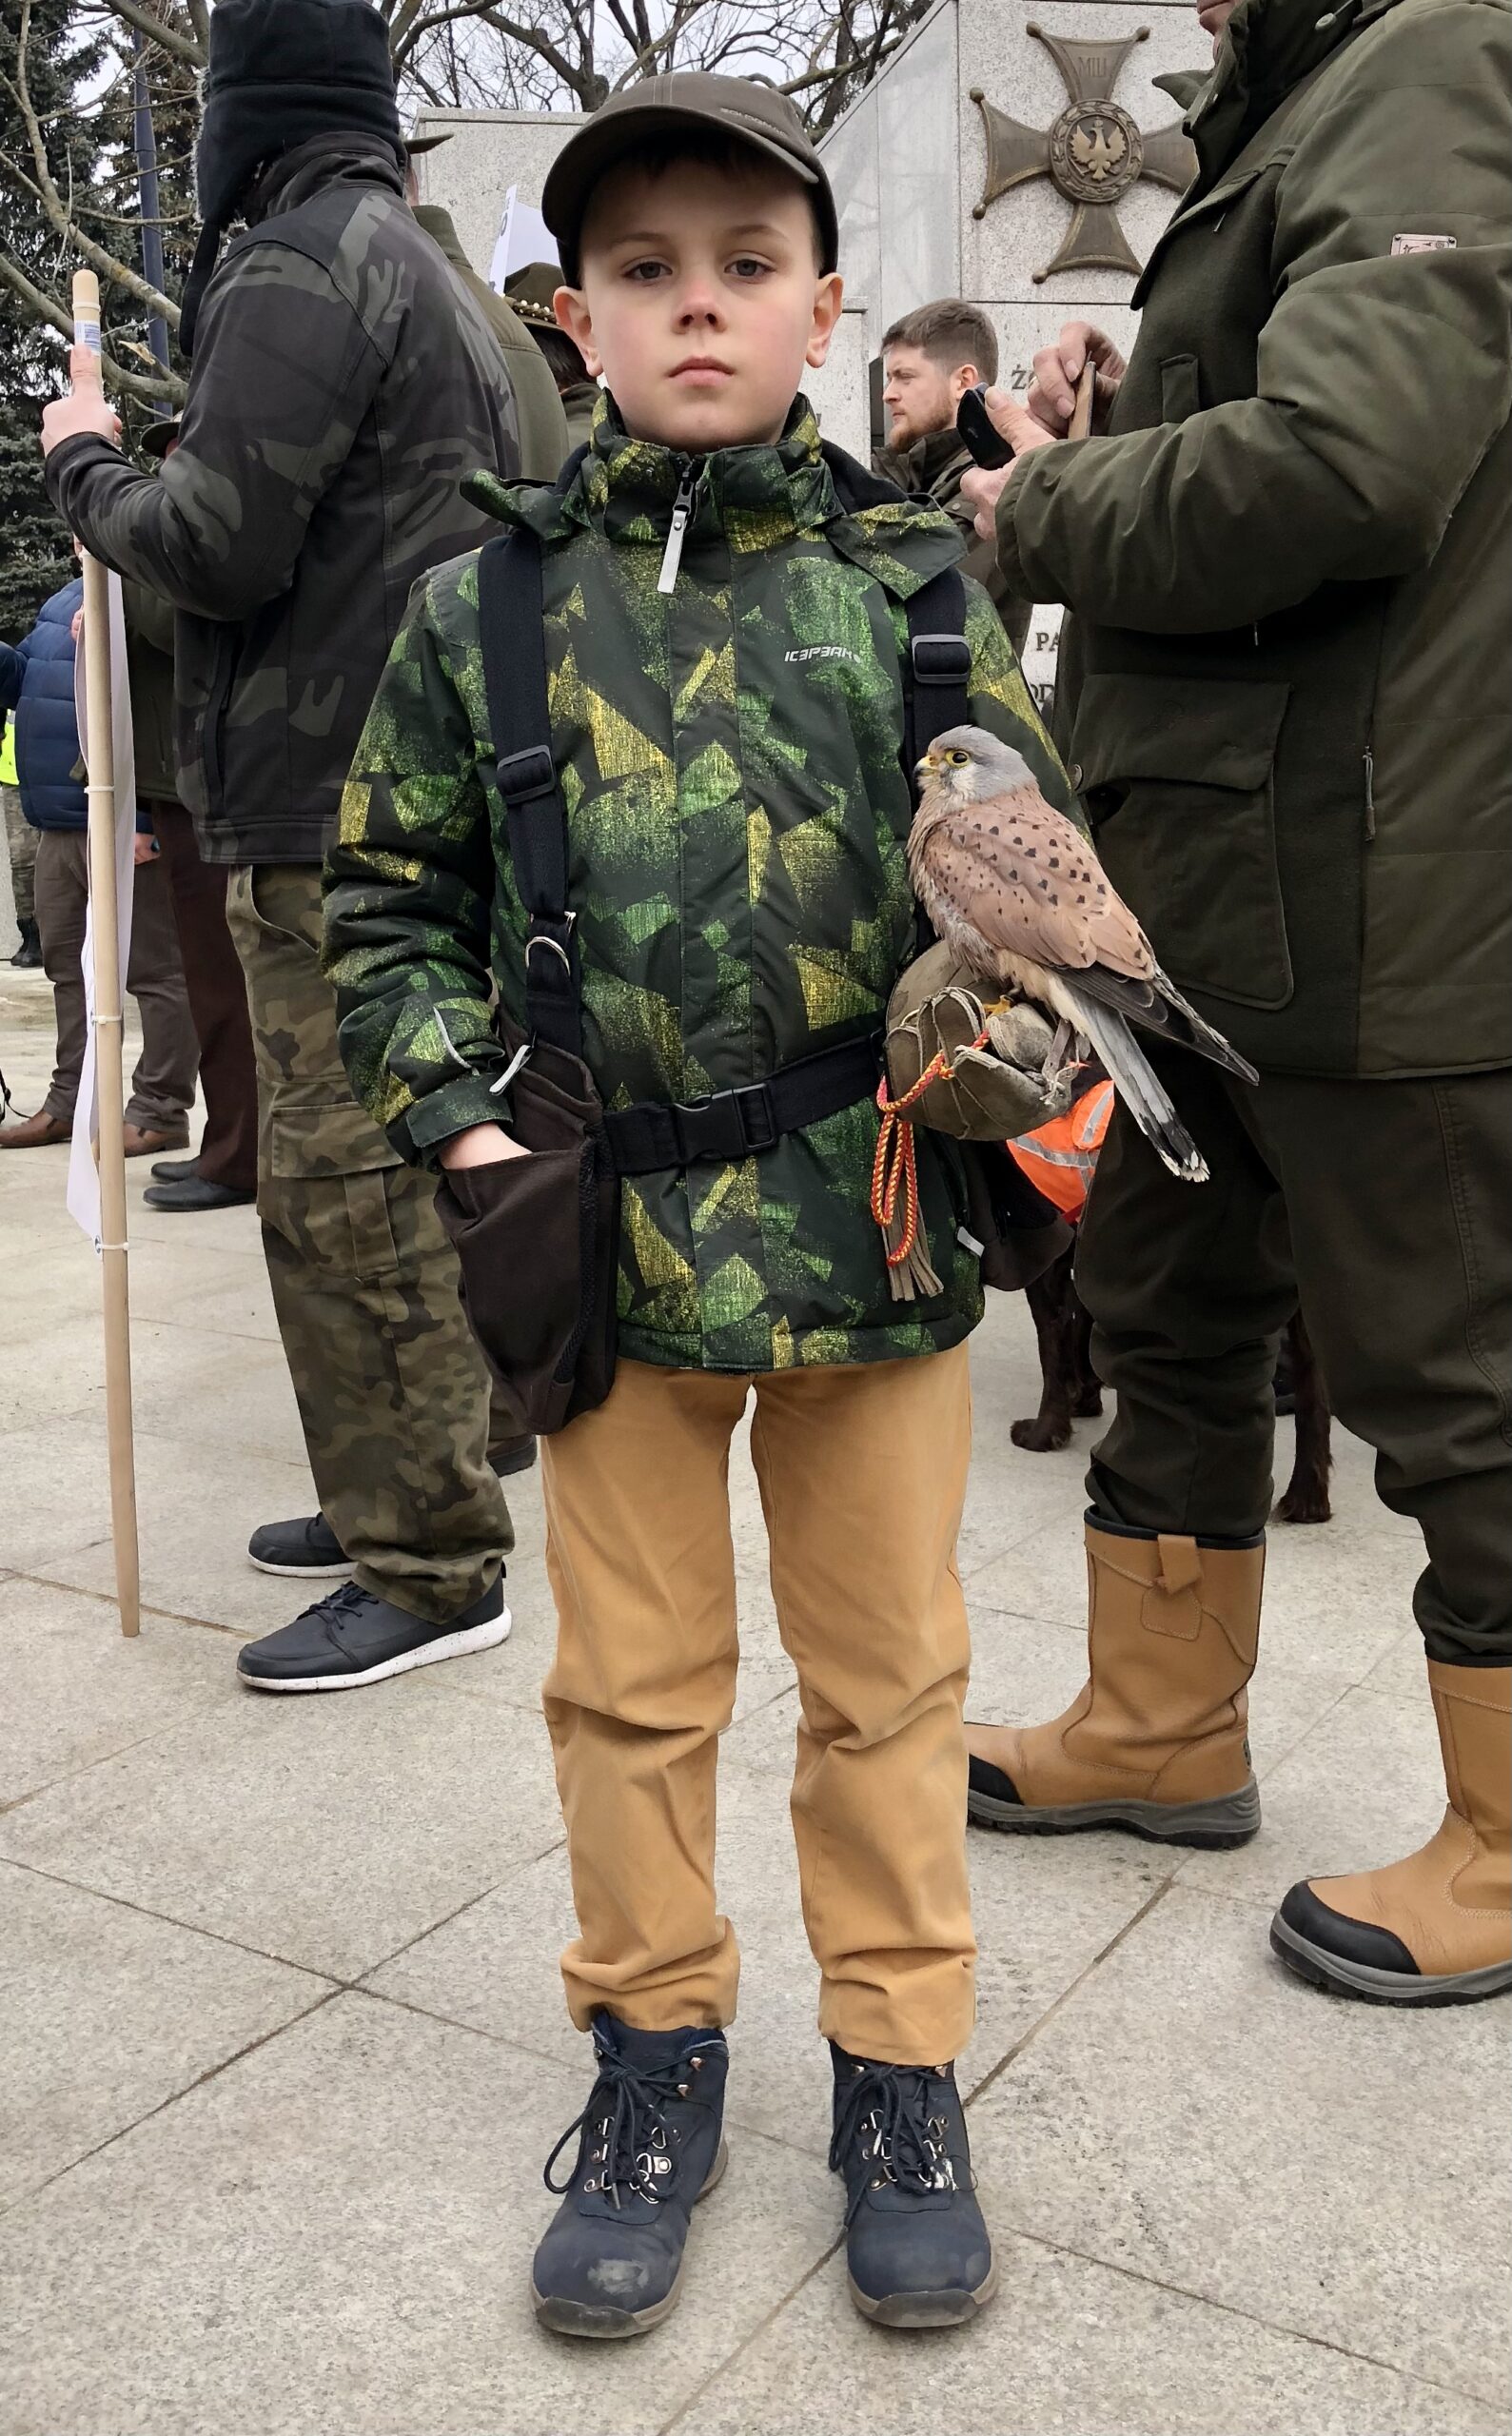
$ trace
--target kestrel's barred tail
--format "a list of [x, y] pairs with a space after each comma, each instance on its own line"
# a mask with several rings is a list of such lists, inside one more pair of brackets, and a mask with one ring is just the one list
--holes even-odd
[[1060, 997], [1068, 1003], [1077, 1026], [1090, 1044], [1142, 1134], [1149, 1141], [1168, 1169], [1182, 1181], [1208, 1182], [1210, 1173], [1197, 1147], [1182, 1124], [1169, 1098], [1124, 1018], [1079, 989], [1067, 975], [1057, 975]]

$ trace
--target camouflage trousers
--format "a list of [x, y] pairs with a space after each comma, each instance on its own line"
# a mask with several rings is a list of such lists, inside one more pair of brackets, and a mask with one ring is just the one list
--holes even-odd
[[247, 983], [259, 1080], [258, 1207], [275, 1306], [321, 1506], [363, 1586], [430, 1622], [447, 1619], [482, 1594], [514, 1541], [507, 1504], [488, 1461], [489, 1381], [459, 1302], [457, 1264], [434, 1212], [432, 1179], [403, 1165], [352, 1092], [337, 1047], [335, 993], [320, 970], [321, 878], [318, 867], [264, 865], [232, 870], [226, 912]]

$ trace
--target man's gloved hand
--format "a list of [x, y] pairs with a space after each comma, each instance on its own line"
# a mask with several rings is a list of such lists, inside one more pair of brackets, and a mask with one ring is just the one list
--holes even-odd
[[45, 457], [64, 441], [81, 433], [92, 433], [119, 446], [121, 428], [120, 419], [105, 398], [100, 361], [92, 349], [76, 345], [69, 353], [70, 392], [68, 397], [53, 402], [45, 408], [42, 423], [41, 446]]

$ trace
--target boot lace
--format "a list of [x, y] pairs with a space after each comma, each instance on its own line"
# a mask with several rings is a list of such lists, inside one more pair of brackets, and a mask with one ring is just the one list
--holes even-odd
[[954, 2166], [948, 2150], [949, 2125], [946, 2116], [930, 2111], [931, 2070], [865, 2062], [842, 2087], [829, 2155], [830, 2170], [842, 2172], [853, 2147], [870, 2171], [856, 2177], [846, 2210], [846, 2226], [852, 2223], [868, 2192], [891, 2185], [918, 2195], [957, 2187]]
[[[579, 2186], [584, 2192], [603, 2191], [619, 2208], [625, 2195], [638, 2195], [658, 2206], [677, 2191], [682, 2170], [679, 2150], [669, 2141], [664, 2112], [672, 2101], [690, 2096], [692, 2073], [699, 2067], [699, 2059], [684, 2055], [650, 2067], [600, 2050], [599, 2074], [585, 2109], [566, 2129], [547, 2160], [543, 2177], [547, 2189], [559, 2196], [570, 2190], [584, 2164], [595, 2169]], [[574, 2137], [582, 2134], [578, 2162], [561, 2181], [553, 2180], [553, 2170]]]

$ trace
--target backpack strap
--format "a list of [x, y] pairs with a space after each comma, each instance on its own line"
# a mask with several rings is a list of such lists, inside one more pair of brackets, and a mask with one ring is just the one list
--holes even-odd
[[904, 762], [912, 789], [916, 793], [916, 762], [932, 739], [948, 729], [970, 723], [971, 656], [965, 634], [966, 596], [960, 569], [953, 565], [934, 576], [909, 598], [905, 606], [910, 649], [902, 670], [905, 703]]
[[543, 584], [540, 540], [529, 528], [518, 528], [484, 544], [479, 559], [480, 638], [488, 714], [496, 758], [495, 787], [503, 806], [516, 884], [530, 923], [525, 944], [525, 1018], [528, 1034], [575, 1056], [582, 1055], [581, 980], [575, 914], [567, 905], [568, 820], [552, 748], [543, 627]]
[[[933, 737], [952, 728], [970, 723], [971, 652], [965, 635], [966, 595], [959, 568], [952, 565], [931, 579], [906, 600], [908, 650], [902, 664], [904, 705], [903, 768], [913, 801], [918, 796], [917, 762]], [[924, 953], [934, 942], [934, 932], [922, 904], [915, 914], [915, 953]]]

